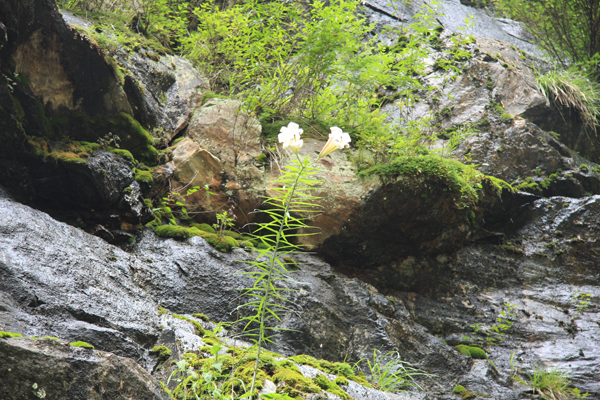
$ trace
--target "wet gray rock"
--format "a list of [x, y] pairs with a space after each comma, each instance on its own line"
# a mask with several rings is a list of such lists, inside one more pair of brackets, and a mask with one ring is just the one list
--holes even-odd
[[122, 51], [118, 53], [117, 58], [131, 74], [126, 77], [124, 87], [130, 101], [133, 106], [135, 118], [147, 127], [162, 128], [154, 133], [164, 146], [176, 135], [187, 126], [190, 117], [195, 108], [200, 105], [202, 95], [209, 90], [208, 79], [186, 59], [177, 56], [142, 53], [132, 53]]
[[0, 396], [4, 399], [9, 400], [42, 398], [72, 400], [103, 399], [125, 400], [134, 398], [141, 400], [165, 400], [169, 398], [162, 390], [158, 382], [146, 371], [130, 359], [100, 351], [70, 346], [66, 342], [50, 339], [7, 338], [0, 340], [0, 357], [2, 361], [0, 368]]
[[[374, 288], [361, 282], [333, 272], [328, 264], [306, 255], [298, 255], [299, 268], [291, 273], [292, 281], [288, 286], [296, 291], [289, 294], [295, 311], [285, 314], [279, 327], [289, 329], [276, 335], [274, 350], [286, 355], [305, 354], [332, 360], [342, 360], [346, 356], [351, 360], [372, 356], [373, 349], [398, 350], [403, 357], [433, 371], [444, 371], [449, 376], [456, 376], [468, 365], [458, 360], [455, 353], [407, 319], [408, 314], [400, 304], [395, 304], [376, 292]], [[219, 253], [197, 236], [182, 243], [158, 238], [150, 231], [145, 231], [142, 238], [135, 248], [135, 253], [143, 255], [147, 261], [137, 272], [138, 278], [149, 294], [160, 301], [160, 305], [175, 313], [186, 314], [201, 312], [216, 321], [233, 321], [237, 319], [236, 308], [241, 300], [239, 289], [252, 284], [242, 273], [250, 267], [241, 261], [252, 261], [252, 256], [239, 249], [230, 254]]]
[[156, 341], [158, 334], [157, 304], [133, 281], [136, 262], [130, 255], [96, 237], [87, 234], [81, 230], [54, 220], [46, 214], [4, 198], [0, 202], [0, 214], [11, 216], [0, 221], [0, 287], [2, 307], [0, 330], [9, 330], [31, 336], [52, 336], [71, 341], [83, 340], [103, 350], [129, 357], [145, 366], [145, 350]]
[[[535, 366], [559, 369], [568, 374], [574, 386], [590, 394], [589, 399], [600, 399], [600, 386], [594, 377], [598, 375], [600, 361], [595, 350], [600, 347], [600, 327], [597, 322], [599, 315], [600, 281], [597, 239], [599, 232], [598, 218], [600, 195], [578, 199], [556, 197], [538, 200], [513, 216], [513, 221], [505, 225], [505, 236], [500, 244], [478, 244], [465, 247], [443, 263], [439, 260], [422, 260], [416, 265], [427, 265], [430, 279], [426, 285], [416, 286], [404, 292], [387, 291], [403, 301], [413, 318], [449, 344], [472, 343], [465, 336], [480, 344], [486, 337], [473, 332], [473, 323], [488, 327], [499, 324], [497, 319], [506, 308], [505, 303], [515, 304], [515, 317], [508, 318], [513, 324], [496, 346], [487, 346], [488, 356], [498, 368], [498, 372], [483, 361], [474, 362], [471, 372], [464, 375], [459, 382], [472, 392], [486, 393], [494, 398], [521, 398], [528, 388], [518, 385], [507, 377], [512, 373], [530, 374]], [[585, 303], [582, 294], [589, 294], [590, 303]], [[515, 355], [511, 372], [511, 353]]]
[[[541, 54], [533, 42], [533, 38], [524, 30], [520, 23], [500, 18], [492, 18], [483, 10], [470, 7], [457, 0], [441, 0], [435, 12], [435, 20], [451, 33], [462, 33], [480, 38], [486, 38], [504, 41], [535, 55]], [[410, 23], [416, 14], [422, 12], [422, 7], [429, 2], [422, 0], [407, 2], [400, 0], [365, 0], [367, 18], [371, 23], [375, 22], [380, 26], [387, 24], [395, 25], [399, 23]], [[466, 25], [464, 20], [473, 16], [471, 26]]]

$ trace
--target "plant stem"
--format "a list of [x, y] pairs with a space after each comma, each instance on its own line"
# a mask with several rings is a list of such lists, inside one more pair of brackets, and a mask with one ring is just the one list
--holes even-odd
[[264, 308], [268, 303], [272, 290], [272, 278], [281, 238], [284, 227], [286, 223], [289, 210], [298, 182], [307, 167], [305, 163], [301, 161], [297, 153], [296, 156], [301, 165], [301, 170], [297, 173], [295, 181], [287, 195], [285, 200], [285, 207], [283, 217], [280, 222], [280, 226], [277, 234], [276, 239], [270, 259], [269, 272], [266, 280], [263, 284], [265, 294], [261, 301], [258, 311], [260, 315], [259, 332], [259, 336], [257, 344], [257, 352], [254, 369], [250, 392], [254, 393], [256, 379], [260, 357], [261, 346], [264, 336], [266, 312], [265, 313]]

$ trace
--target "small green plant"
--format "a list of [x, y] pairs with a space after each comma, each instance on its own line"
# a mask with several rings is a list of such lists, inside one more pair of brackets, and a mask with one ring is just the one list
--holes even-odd
[[364, 359], [355, 364], [366, 363], [370, 377], [370, 381], [374, 387], [380, 390], [390, 392], [396, 392], [403, 391], [410, 388], [417, 388], [422, 390], [421, 386], [413, 379], [417, 376], [426, 377], [434, 377], [422, 370], [413, 367], [409, 364], [401, 360], [398, 352], [392, 351], [384, 354], [378, 350], [374, 350], [372, 359]]
[[591, 294], [579, 291], [576, 292], [570, 302], [577, 310], [576, 315], [582, 315], [584, 311], [588, 308], [590, 304]]
[[554, 368], [548, 369], [545, 367], [539, 367], [534, 364], [533, 372], [527, 375], [527, 380], [517, 376], [513, 376], [514, 380], [531, 387], [533, 391], [544, 399], [559, 400], [566, 400], [574, 398], [579, 399], [587, 397], [589, 394], [581, 394], [579, 389], [569, 387], [570, 383], [568, 378], [568, 374]]
[[216, 213], [217, 222], [213, 226], [218, 236], [223, 237], [225, 231], [234, 226], [235, 216], [234, 214], [231, 214], [226, 210], [221, 213]]

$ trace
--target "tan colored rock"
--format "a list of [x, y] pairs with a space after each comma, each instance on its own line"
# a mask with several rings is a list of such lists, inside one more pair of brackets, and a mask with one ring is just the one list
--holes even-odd
[[195, 140], [202, 146], [224, 162], [236, 164], [247, 164], [261, 154], [260, 137], [262, 129], [259, 121], [253, 116], [246, 114], [240, 101], [231, 99], [211, 99], [200, 108], [195, 111], [188, 126], [188, 136]]
[[29, 80], [31, 89], [35, 95], [41, 98], [44, 105], [50, 102], [53, 109], [57, 109], [62, 106], [72, 110], [73, 106], [73, 99], [74, 87], [60, 61], [58, 37], [54, 36], [45, 36], [40, 29], [32, 34], [28, 41], [19, 46], [14, 56], [15, 68], [16, 72], [25, 76]]
[[[319, 234], [301, 237], [299, 243], [311, 248], [320, 246], [325, 240], [331, 236], [340, 234], [351, 215], [359, 209], [364, 198], [379, 185], [377, 179], [363, 179], [356, 176], [354, 168], [348, 159], [346, 151], [335, 151], [318, 162], [320, 173], [314, 177], [322, 181], [311, 194], [320, 198], [314, 202], [322, 206], [321, 213], [307, 223], [318, 230], [310, 229], [305, 232], [309, 233], [319, 232]], [[314, 139], [305, 139], [304, 144], [299, 153], [302, 159], [309, 155], [315, 160], [325, 143], [325, 141]], [[271, 179], [278, 177], [278, 172], [271, 172]], [[271, 191], [270, 196], [275, 194]]]
[[[173, 160], [167, 164], [174, 169], [172, 177], [175, 182], [172, 182], [172, 191], [185, 186], [190, 189], [195, 186], [203, 187], [207, 184], [211, 191], [220, 189], [221, 181], [220, 173], [223, 169], [223, 165], [219, 160], [193, 140], [185, 137], [173, 150]], [[212, 196], [207, 195], [204, 191], [199, 191], [187, 199], [191, 206], [192, 211], [199, 209], [211, 209], [211, 202], [215, 200]]]

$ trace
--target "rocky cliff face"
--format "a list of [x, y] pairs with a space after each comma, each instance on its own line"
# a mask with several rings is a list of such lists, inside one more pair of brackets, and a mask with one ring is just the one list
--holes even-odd
[[[200, 191], [189, 198], [198, 222], [212, 222], [203, 213], [230, 208], [241, 226], [257, 217], [248, 213], [259, 207], [282, 158], [261, 159], [260, 122], [240, 111], [239, 101], [202, 98], [209, 87], [205, 76], [183, 59], [146, 50], [132, 54], [120, 49], [113, 56], [131, 74], [121, 77], [94, 42], [73, 27], [87, 22], [65, 12], [64, 20], [51, 1], [5, 1], [0, 3], [0, 216], [0, 331], [55, 339], [1, 338], [0, 398], [17, 399], [46, 394], [47, 398], [165, 398], [157, 379], [166, 383], [175, 362], [191, 351], [200, 355], [210, 341], [203, 332], [217, 327], [193, 314], [202, 313], [213, 321], [235, 321], [240, 289], [252, 283], [242, 273], [256, 254], [235, 247], [231, 253], [218, 252], [199, 236], [180, 241], [160, 238], [144, 225], [155, 217], [142, 199], [162, 196], [166, 188], [206, 185], [213, 195]], [[272, 349], [286, 356], [302, 353], [333, 361], [369, 358], [374, 350], [397, 351], [403, 359], [437, 376], [420, 382], [426, 390], [402, 398], [459, 399], [451, 390], [460, 384], [474, 394], [499, 399], [522, 399], [531, 389], [512, 380], [511, 375], [544, 363], [569, 373], [574, 385], [599, 399], [600, 349], [598, 258], [600, 176], [596, 165], [598, 142], [584, 135], [577, 120], [565, 120], [536, 92], [529, 57], [499, 38], [536, 55], [514, 23], [490, 18], [467, 6], [445, 1], [440, 48], [458, 25], [456, 15], [472, 13], [478, 17], [471, 33], [480, 36], [469, 45], [472, 56], [456, 74], [435, 67], [444, 51], [432, 49], [424, 80], [437, 88], [407, 112], [416, 119], [431, 112], [444, 130], [468, 123], [478, 129], [455, 149], [455, 158], [473, 161], [484, 174], [505, 180], [523, 191], [510, 191], [482, 178], [477, 200], [467, 204], [451, 181], [424, 174], [390, 176], [384, 185], [376, 178], [361, 178], [343, 152], [319, 161], [323, 185], [317, 192], [325, 212], [313, 221], [323, 234], [303, 239], [318, 254], [295, 256], [291, 282], [286, 282], [294, 308], [282, 318]], [[366, 15], [376, 23], [408, 21], [416, 8], [368, 0]], [[401, 398], [357, 386], [347, 391], [355, 398]], [[462, 344], [483, 347], [490, 362], [463, 354], [455, 346]], [[317, 153], [323, 143], [311, 138], [302, 149], [303, 155]], [[152, 350], [157, 344], [169, 349], [168, 363]], [[111, 134], [121, 136], [121, 149], [110, 145]], [[96, 346], [94, 350], [68, 345], [80, 341]], [[401, 111], [385, 106], [392, 117]]]

